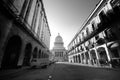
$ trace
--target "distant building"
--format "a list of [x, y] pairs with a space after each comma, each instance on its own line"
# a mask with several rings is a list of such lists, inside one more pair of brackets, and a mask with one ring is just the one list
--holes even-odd
[[59, 33], [58, 34], [58, 35], [55, 39], [54, 46], [52, 50], [51, 50], [53, 57], [54, 60], [60, 62], [68, 61], [67, 60], [67, 56], [66, 49], [65, 49], [63, 40]]

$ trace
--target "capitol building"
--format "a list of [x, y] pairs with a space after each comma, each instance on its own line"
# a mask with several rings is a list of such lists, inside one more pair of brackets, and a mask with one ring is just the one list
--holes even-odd
[[58, 34], [58, 35], [55, 39], [54, 46], [52, 50], [51, 51], [51, 52], [53, 56], [52, 57], [54, 61], [63, 62], [68, 60], [67, 55], [67, 50], [65, 49], [63, 40], [59, 33]]

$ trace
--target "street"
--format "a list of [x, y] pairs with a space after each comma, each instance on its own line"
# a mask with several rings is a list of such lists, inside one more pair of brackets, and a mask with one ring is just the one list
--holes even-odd
[[120, 70], [108, 69], [96, 68], [84, 66], [76, 65], [65, 63], [55, 63], [48, 67], [43, 69], [28, 69], [14, 73], [15, 74], [11, 74], [7, 76], [3, 76], [5, 77], [0, 76], [0, 80], [120, 80], [120, 75], [119, 77], [120, 71]]
[[120, 0], [93, 0], [95, 1], [89, 0], [0, 0], [0, 80], [120, 80], [120, 22]]

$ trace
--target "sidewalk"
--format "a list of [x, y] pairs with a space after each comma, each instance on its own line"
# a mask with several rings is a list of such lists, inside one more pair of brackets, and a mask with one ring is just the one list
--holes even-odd
[[59, 65], [59, 63], [66, 64], [74, 65], [81, 66], [91, 67], [96, 68], [102, 69], [115, 70], [120, 71], [120, 68], [111, 68], [107, 66], [103, 66], [91, 65], [86, 64], [76, 63], [64, 62], [57, 62]]
[[7, 77], [11, 77], [15, 74], [20, 73], [18, 72], [22, 72], [30, 68], [28, 67], [21, 67], [23, 68], [14, 69], [2, 70], [0, 70], [0, 80], [3, 79]]

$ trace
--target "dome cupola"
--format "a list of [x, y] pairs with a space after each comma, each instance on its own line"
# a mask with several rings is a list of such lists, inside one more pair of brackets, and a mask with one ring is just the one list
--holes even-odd
[[54, 45], [54, 49], [60, 49], [58, 48], [63, 49], [64, 49], [64, 45], [63, 40], [59, 33], [58, 34], [58, 35], [55, 39]]
[[59, 33], [58, 34], [58, 35], [55, 39], [55, 43], [63, 43], [63, 40]]

